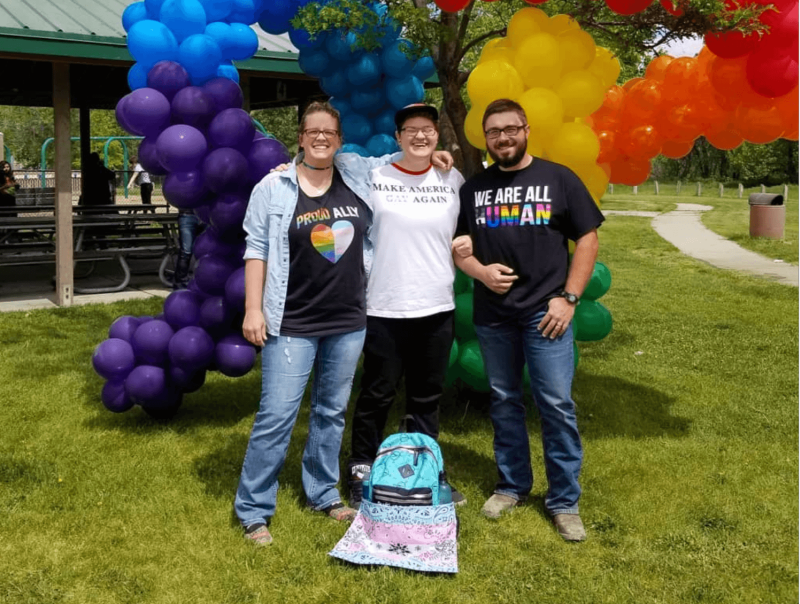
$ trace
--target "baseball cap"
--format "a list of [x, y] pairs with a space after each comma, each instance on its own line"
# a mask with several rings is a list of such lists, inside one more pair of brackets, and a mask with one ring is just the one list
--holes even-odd
[[395, 113], [395, 122], [397, 130], [399, 131], [407, 117], [412, 114], [418, 113], [425, 114], [432, 119], [433, 123], [438, 123], [439, 118], [437, 109], [435, 107], [421, 103], [416, 103], [405, 106]]

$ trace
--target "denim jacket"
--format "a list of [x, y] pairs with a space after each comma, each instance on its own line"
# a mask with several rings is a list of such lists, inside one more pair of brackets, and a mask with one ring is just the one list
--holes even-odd
[[[268, 334], [275, 336], [280, 335], [286, 297], [290, 262], [289, 229], [298, 199], [297, 163], [302, 159], [302, 152], [286, 171], [270, 173], [253, 189], [243, 224], [247, 245], [244, 259], [259, 259], [267, 262], [267, 271], [262, 304]], [[401, 159], [404, 154], [398, 153], [377, 158], [367, 158], [351, 153], [339, 153], [334, 156], [333, 163], [347, 186], [364, 201], [370, 211], [367, 221], [372, 222], [372, 209], [370, 205], [370, 171], [374, 168]], [[364, 242], [364, 259], [367, 276], [371, 267], [372, 245], [367, 233]]]

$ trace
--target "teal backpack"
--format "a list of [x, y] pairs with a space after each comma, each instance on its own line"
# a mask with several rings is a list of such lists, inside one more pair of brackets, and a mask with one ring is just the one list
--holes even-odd
[[364, 480], [363, 497], [373, 503], [410, 506], [434, 506], [452, 502], [451, 489], [447, 482], [442, 454], [438, 444], [432, 437], [419, 433], [397, 433], [388, 437], [381, 443], [369, 475]]

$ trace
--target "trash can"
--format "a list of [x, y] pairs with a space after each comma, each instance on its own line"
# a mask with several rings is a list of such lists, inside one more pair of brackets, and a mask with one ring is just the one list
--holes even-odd
[[749, 196], [750, 218], [749, 233], [751, 237], [764, 237], [774, 239], [783, 239], [785, 223], [785, 206], [783, 202], [783, 196], [779, 194], [754, 193]]

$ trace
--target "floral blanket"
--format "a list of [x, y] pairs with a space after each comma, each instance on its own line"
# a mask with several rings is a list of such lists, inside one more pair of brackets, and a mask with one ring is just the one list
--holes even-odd
[[386, 565], [426, 572], [457, 573], [457, 521], [454, 504], [434, 506], [396, 506], [362, 501], [358, 514], [345, 535], [331, 551], [330, 555], [356, 564], [367, 565]]

